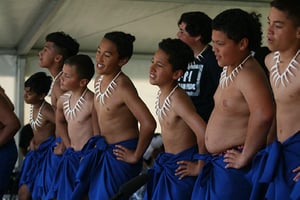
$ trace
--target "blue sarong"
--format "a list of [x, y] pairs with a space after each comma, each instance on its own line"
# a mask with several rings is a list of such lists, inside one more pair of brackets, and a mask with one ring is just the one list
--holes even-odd
[[294, 182], [293, 179], [295, 176], [297, 174], [291, 171], [300, 165], [300, 131], [295, 134], [289, 138], [283, 143], [276, 141], [269, 145], [266, 149], [266, 157], [263, 162], [264, 166], [264, 172], [261, 177], [260, 181], [269, 184], [267, 192], [266, 197], [271, 200], [283, 200], [281, 199], [290, 200], [288, 199], [296, 200], [300, 200], [300, 188], [299, 183]]
[[199, 155], [199, 154], [195, 157], [200, 160], [205, 160], [206, 163], [199, 175], [195, 183], [191, 200], [230, 200], [234, 199], [243, 200], [257, 200], [264, 199], [266, 185], [258, 182], [260, 174], [262, 170], [259, 164], [262, 157], [262, 151], [255, 156], [250, 165], [241, 169], [236, 169], [232, 168], [226, 169], [225, 167], [227, 163], [224, 162], [224, 155], [213, 156], [209, 154]]
[[32, 199], [40, 199], [37, 189], [36, 183], [36, 179], [41, 169], [41, 165], [46, 155], [48, 150], [51, 146], [53, 142], [54, 138], [55, 137], [49, 137], [48, 139], [39, 145], [38, 149], [29, 151], [26, 156], [23, 163], [21, 171], [21, 175], [19, 183], [19, 187], [24, 184], [28, 187], [30, 194], [31, 192]]
[[89, 143], [87, 142], [87, 145], [84, 146], [82, 150], [78, 151], [74, 151], [74, 150], [75, 149], [71, 148], [66, 149], [62, 156], [62, 158], [59, 163], [50, 189], [47, 195], [46, 199], [69, 199], [72, 194], [73, 191], [75, 186], [75, 179], [77, 171], [79, 167], [80, 162], [83, 157], [85, 153], [89, 149], [94, 147], [92, 145], [92, 147], [88, 145]]
[[12, 174], [16, 161], [17, 161], [18, 153], [16, 145], [14, 140], [13, 138], [10, 140], [5, 144], [0, 147], [0, 199], [2, 199], [2, 197], [4, 194], [9, 184], [11, 174]]
[[71, 199], [76, 200], [82, 199], [82, 197], [88, 194], [89, 199], [109, 199], [116, 194], [118, 190], [121, 185], [137, 175], [141, 172], [142, 166], [142, 162], [140, 161], [135, 164], [131, 164], [121, 161], [117, 160], [113, 152], [115, 145], [121, 145], [127, 148], [131, 149], [135, 149], [138, 141], [138, 139], [134, 139], [121, 142], [114, 144], [107, 144], [104, 138], [100, 136], [96, 136], [89, 142], [95, 143], [95, 147], [87, 152], [81, 162], [76, 176], [76, 185]]
[[35, 189], [34, 189], [39, 199], [45, 199], [53, 180], [58, 164], [62, 156], [60, 155], [55, 155], [54, 152], [54, 148], [56, 145], [56, 143], [62, 143], [61, 138], [57, 138], [53, 137], [51, 139], [49, 147], [44, 153], [44, 159], [41, 165], [40, 171], [36, 179]]
[[149, 176], [153, 178], [149, 181], [147, 185], [147, 189], [143, 200], [159, 199], [170, 200], [177, 200], [190, 199], [192, 193], [193, 187], [197, 177], [187, 176], [180, 180], [179, 176], [175, 176], [176, 170], [179, 166], [176, 162], [183, 160], [194, 161], [193, 156], [198, 153], [197, 147], [193, 147], [176, 154], [165, 153], [160, 153], [156, 159], [153, 168], [148, 171]]

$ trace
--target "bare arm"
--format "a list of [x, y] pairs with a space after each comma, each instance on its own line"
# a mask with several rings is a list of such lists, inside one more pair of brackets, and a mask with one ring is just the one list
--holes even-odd
[[63, 97], [59, 98], [57, 102], [56, 117], [56, 130], [62, 139], [63, 143], [67, 149], [69, 146], [70, 148], [71, 144], [70, 139], [68, 133], [68, 125], [64, 115], [63, 108]]
[[228, 150], [225, 156], [225, 160], [224, 161], [228, 163], [226, 167], [240, 168], [246, 166], [252, 159], [259, 150], [266, 145], [268, 132], [272, 124], [273, 116], [273, 107], [272, 98], [270, 90], [268, 86], [268, 82], [263, 73], [254, 74], [253, 71], [249, 73], [243, 74], [243, 77], [239, 77], [239, 88], [245, 99], [248, 105], [249, 111], [249, 116], [247, 128], [246, 136], [242, 153], [238, 151], [234, 150]]
[[[143, 101], [139, 97], [135, 88], [130, 86], [126, 89], [122, 90], [122, 94], [121, 95], [124, 100], [124, 101], [128, 108], [136, 118], [140, 125], [139, 134], [139, 138], [136, 150], [133, 153], [131, 157], [129, 151], [125, 148], [119, 145], [117, 147], [127, 154], [129, 156], [123, 160], [126, 161], [130, 163], [134, 163], [141, 159], [145, 151], [149, 145], [154, 134], [155, 128], [156, 128], [156, 124], [155, 120], [147, 107]], [[116, 151], [117, 155], [121, 152]]]
[[7, 101], [2, 99], [2, 95], [0, 95], [1, 96], [0, 103], [0, 120], [1, 125], [0, 132], [0, 147], [5, 144], [7, 143], [7, 141], [14, 137], [15, 133], [16, 134], [20, 127], [20, 122], [13, 110], [9, 105], [8, 107]]

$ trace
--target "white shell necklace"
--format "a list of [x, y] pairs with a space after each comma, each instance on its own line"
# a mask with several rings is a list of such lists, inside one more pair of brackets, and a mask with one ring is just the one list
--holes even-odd
[[280, 55], [279, 51], [276, 51], [274, 54], [274, 58], [275, 62], [274, 66], [271, 67], [271, 77], [274, 83], [275, 87], [279, 88], [280, 84], [284, 86], [285, 88], [290, 82], [290, 76], [295, 77], [295, 75], [293, 72], [293, 71], [298, 70], [295, 64], [299, 64], [296, 60], [296, 58], [300, 52], [300, 49], [299, 49], [293, 58], [292, 58], [287, 67], [281, 75], [279, 72]]
[[97, 101], [101, 101], [100, 102], [103, 106], [105, 103], [104, 99], [105, 97], [109, 98], [112, 93], [117, 85], [115, 81], [121, 73], [121, 70], [112, 80], [107, 87], [103, 93], [102, 94], [100, 87], [101, 89], [101, 84], [103, 79], [103, 75], [99, 78], [95, 85], [95, 92], [96, 96], [95, 97]]
[[172, 95], [178, 86], [179, 85], [176, 85], [169, 94], [164, 101], [164, 102], [161, 108], [160, 109], [159, 102], [159, 98], [161, 94], [161, 92], [159, 89], [157, 96], [155, 104], [156, 113], [159, 118], [162, 119], [163, 116], [166, 116], [166, 112], [170, 110], [171, 103], [170, 100], [171, 95]]
[[241, 69], [242, 71], [243, 67], [243, 65], [251, 56], [252, 58], [252, 54], [249, 54], [235, 69], [231, 72], [229, 76], [226, 76], [227, 72], [227, 66], [225, 66], [224, 65], [223, 70], [220, 76], [220, 84], [222, 88], [223, 89], [229, 85], [231, 81], [232, 83], [234, 79], [239, 73]]
[[42, 116], [41, 111], [45, 103], [45, 102], [44, 100], [39, 109], [35, 120], [33, 118], [33, 106], [31, 103], [30, 111], [29, 122], [31, 126], [34, 130], [37, 130], [37, 127], [41, 127], [42, 123], [41, 121], [43, 118], [43, 114]]
[[50, 98], [52, 91], [52, 90], [57, 79], [62, 75], [62, 71], [60, 71], [55, 77], [52, 82], [47, 96], [49, 96]]
[[64, 111], [65, 115], [68, 120], [74, 120], [76, 117], [77, 112], [80, 112], [81, 108], [82, 110], [82, 105], [87, 101], [84, 98], [85, 93], [87, 92], [87, 88], [86, 88], [80, 97], [77, 101], [73, 108], [73, 110], [70, 106], [70, 99], [72, 95], [71, 93], [65, 93], [64, 96], [66, 96], [68, 98], [63, 104]]

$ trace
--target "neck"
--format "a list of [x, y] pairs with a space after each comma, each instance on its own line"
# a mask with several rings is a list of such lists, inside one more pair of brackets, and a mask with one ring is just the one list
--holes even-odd
[[200, 45], [193, 46], [192, 49], [194, 53], [195, 58], [196, 57], [201, 53], [202, 53], [203, 49], [204, 51], [205, 49], [208, 45], [207, 45], [200, 43], [198, 44]]

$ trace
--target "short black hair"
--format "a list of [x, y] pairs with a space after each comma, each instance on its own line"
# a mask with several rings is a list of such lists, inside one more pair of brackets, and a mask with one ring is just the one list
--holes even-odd
[[182, 22], [186, 23], [186, 25], [185, 29], [189, 34], [191, 37], [201, 36], [201, 42], [204, 44], [208, 44], [211, 40], [211, 35], [212, 31], [211, 26], [212, 19], [206, 14], [202, 12], [198, 11], [193, 11], [195, 12], [189, 12], [183, 13], [178, 21], [178, 27]]
[[288, 18], [291, 20], [296, 27], [300, 26], [300, 4], [299, 0], [273, 0], [270, 4], [270, 6], [287, 13]]
[[249, 42], [248, 43], [248, 49], [253, 52], [261, 46], [262, 39], [262, 35], [261, 24], [259, 20], [260, 15], [255, 13], [256, 12], [249, 13], [243, 10], [238, 8], [229, 9], [222, 12], [215, 17], [212, 22], [212, 29], [223, 32], [227, 35], [228, 39], [229, 38], [237, 43], [241, 41], [243, 38], [247, 38]]
[[24, 86], [25, 87], [29, 87], [30, 89], [30, 91], [32, 91], [38, 94], [39, 95], [44, 95], [48, 93], [50, 89], [52, 81], [52, 77], [47, 75], [45, 72], [38, 72], [32, 75], [25, 81]]
[[168, 39], [163, 39], [159, 44], [159, 49], [163, 50], [165, 53], [169, 55], [168, 61], [172, 66], [174, 71], [179, 70], [183, 70], [184, 73], [187, 70], [188, 64], [194, 60], [194, 56], [193, 51], [189, 46], [179, 39], [175, 39], [167, 38]]
[[53, 42], [63, 56], [63, 60], [64, 60], [69, 57], [75, 55], [79, 52], [79, 43], [73, 38], [69, 35], [61, 31], [59, 32], [53, 32], [48, 34], [45, 39], [46, 39], [47, 42]]
[[91, 58], [87, 55], [82, 54], [78, 54], [70, 57], [64, 62], [64, 64], [68, 64], [72, 66], [75, 66], [77, 74], [80, 79], [87, 79], [90, 81], [94, 75], [95, 71], [93, 62]]
[[134, 36], [130, 34], [119, 31], [114, 31], [105, 34], [104, 37], [112, 42], [116, 45], [120, 60], [121, 59], [126, 58], [130, 59], [133, 53], [133, 43], [135, 40], [135, 36]]

